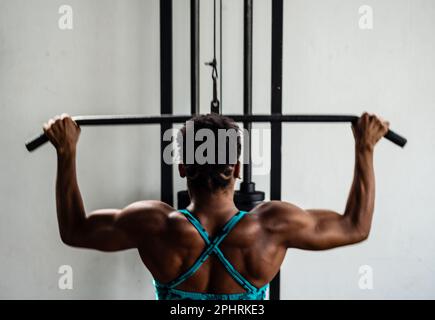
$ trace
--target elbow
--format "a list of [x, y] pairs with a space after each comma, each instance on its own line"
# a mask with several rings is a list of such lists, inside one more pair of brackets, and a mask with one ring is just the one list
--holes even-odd
[[76, 225], [78, 224], [70, 226], [72, 225], [65, 227], [60, 227], [59, 229], [59, 233], [62, 243], [68, 246], [75, 247], [80, 247], [81, 243], [82, 241], [83, 243], [83, 225]]
[[350, 219], [346, 219], [346, 228], [348, 231], [349, 236], [349, 240], [353, 243], [357, 243], [366, 241], [369, 238], [371, 226], [370, 224], [364, 224], [353, 221]]
[[371, 232], [367, 231], [362, 231], [364, 232], [360, 232], [359, 237], [359, 242], [361, 242], [366, 241], [369, 237], [369, 233]]
[[67, 236], [63, 234], [60, 234], [60, 236], [62, 243], [68, 246], [72, 246], [72, 241], [71, 237]]
[[366, 241], [369, 237], [370, 233], [370, 226], [364, 226], [360, 224], [355, 223], [351, 221], [347, 220], [346, 226], [348, 237], [348, 241], [352, 244], [358, 243]]
[[354, 236], [355, 243], [363, 242], [367, 240], [369, 238], [370, 230], [371, 229], [365, 228], [356, 228], [355, 227]]
[[62, 243], [68, 246], [72, 247], [76, 247], [78, 246], [77, 241], [75, 241], [73, 236], [70, 234], [62, 233], [61, 231], [60, 236]]

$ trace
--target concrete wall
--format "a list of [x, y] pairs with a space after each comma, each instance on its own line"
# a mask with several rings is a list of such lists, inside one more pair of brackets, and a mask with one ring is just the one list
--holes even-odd
[[[154, 299], [150, 275], [134, 251], [109, 254], [69, 248], [61, 244], [58, 234], [54, 200], [55, 154], [49, 145], [32, 154], [26, 152], [22, 143], [36, 133], [47, 118], [57, 113], [90, 114], [159, 113], [160, 90], [159, 73], [159, 0], [97, 0], [41, 1], [0, 0], [0, 150], [0, 188], [1, 204], [0, 227], [0, 298], [63, 299]], [[387, 298], [435, 298], [434, 213], [429, 204], [434, 187], [435, 132], [431, 117], [435, 117], [435, 61], [435, 2], [428, 0], [374, 0], [369, 3], [353, 0], [285, 0], [283, 103], [285, 113], [360, 113], [366, 110], [378, 113], [391, 121], [393, 128], [410, 139], [409, 145], [403, 150], [386, 141], [381, 142], [376, 150], [377, 201], [371, 238], [363, 244], [324, 252], [289, 251], [282, 269], [282, 299], [327, 298], [378, 299]], [[105, 207], [120, 207], [139, 199], [159, 199], [159, 127], [87, 128], [83, 130], [78, 153], [79, 181], [87, 210]], [[353, 162], [353, 138], [348, 125], [306, 125], [287, 124], [283, 131], [283, 199], [307, 208], [323, 207], [343, 211], [352, 178]], [[242, 109], [243, 25], [243, 0], [224, 0], [223, 48], [223, 109], [225, 113], [240, 113]], [[268, 113], [270, 109], [270, 57], [271, 9], [269, 0], [254, 0], [254, 113]], [[174, 113], [183, 114], [189, 112], [189, 0], [176, 0], [174, 6]], [[211, 1], [201, 0], [201, 63], [209, 60], [212, 54]], [[201, 65], [201, 112], [207, 112], [211, 94], [210, 68]], [[58, 28], [59, 6], [69, 4], [74, 9], [74, 30], [63, 31]], [[60, 290], [58, 286], [60, 265], [72, 265], [74, 272], [74, 290]], [[358, 9], [363, 5], [371, 5], [374, 11], [374, 29], [360, 30]], [[360, 290], [359, 267], [368, 264], [373, 270], [373, 290]], [[258, 188], [269, 192], [269, 175], [255, 176]], [[184, 181], [176, 179], [175, 190], [184, 189]]]

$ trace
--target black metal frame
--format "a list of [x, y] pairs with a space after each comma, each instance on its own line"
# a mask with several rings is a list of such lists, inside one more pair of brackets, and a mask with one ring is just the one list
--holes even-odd
[[200, 110], [199, 106], [200, 98], [200, 63], [199, 59], [200, 51], [200, 0], [191, 0], [190, 5], [190, 13], [191, 39], [190, 50], [191, 60], [190, 58], [191, 66], [191, 115], [199, 114]]
[[[244, 0], [244, 74], [243, 93], [244, 115], [252, 115], [252, 95], [253, 65], [252, 67], [253, 59], [253, 0]], [[241, 184], [241, 190], [246, 191], [252, 191], [252, 177], [251, 152], [248, 153], [249, 159], [243, 166], [243, 181]], [[251, 135], [252, 123], [245, 121], [243, 125], [248, 134], [244, 141], [244, 145], [250, 152], [251, 148]]]
[[[283, 0], [272, 0], [272, 27], [271, 80], [271, 113], [282, 115], [282, 78], [283, 34]], [[282, 123], [271, 123], [271, 157], [275, 160], [271, 162], [270, 183], [270, 200], [281, 200], [282, 152], [281, 154], [282, 140]], [[270, 300], [280, 300], [280, 271], [272, 281], [270, 288]]]
[[[282, 122], [355, 122], [360, 117], [352, 115], [282, 115], [282, 70], [283, 48], [283, 0], [272, 0], [272, 14], [271, 109], [271, 115], [252, 115], [252, 65], [253, 7], [253, 0], [244, 0], [244, 84], [243, 88], [244, 106], [244, 115], [227, 115], [237, 122], [243, 122], [244, 126], [250, 132], [253, 122], [271, 122], [271, 157], [275, 160], [271, 162], [270, 185], [270, 200], [281, 200], [281, 181], [282, 169], [281, 165], [282, 157], [281, 151], [282, 143]], [[170, 142], [162, 140], [165, 131], [171, 128], [174, 123], [182, 123], [190, 119], [192, 114], [199, 114], [199, 49], [199, 0], [191, 0], [190, 4], [191, 20], [191, 115], [173, 116], [173, 66], [172, 57], [173, 53], [172, 42], [172, 0], [160, 0], [160, 28], [161, 112], [160, 116], [129, 115], [111, 116], [80, 116], [72, 118], [81, 126], [118, 125], [161, 124], [161, 200], [173, 206], [174, 199], [173, 188], [173, 176], [172, 165], [166, 164], [163, 160], [163, 151]], [[252, 180], [251, 160], [248, 165], [244, 165], [244, 178], [240, 188], [247, 193], [256, 191]], [[270, 300], [280, 300], [280, 273], [271, 281]], [[49, 140], [43, 133], [26, 144], [26, 148], [31, 152]], [[390, 130], [384, 137], [402, 147], [406, 145], [407, 139]]]
[[[161, 114], [173, 114], [173, 53], [172, 10], [173, 6], [172, 0], [160, 0], [160, 49], [161, 101]], [[172, 165], [166, 164], [163, 160], [163, 151], [170, 142], [163, 140], [163, 135], [165, 131], [172, 128], [172, 123], [162, 123], [161, 126], [161, 194], [161, 200], [173, 206], [174, 197], [173, 192], [173, 174]]]

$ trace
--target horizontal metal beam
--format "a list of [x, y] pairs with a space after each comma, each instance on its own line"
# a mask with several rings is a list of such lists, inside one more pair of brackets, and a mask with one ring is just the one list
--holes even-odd
[[[192, 115], [165, 115], [155, 116], [133, 115], [106, 115], [102, 116], [76, 116], [72, 118], [81, 126], [96, 126], [119, 125], [137, 125], [162, 124], [183, 123], [192, 118]], [[353, 115], [308, 115], [296, 114], [288, 115], [273, 114], [269, 115], [225, 115], [237, 122], [269, 122], [274, 123], [291, 122], [314, 123], [352, 123], [357, 121], [360, 117]], [[48, 141], [48, 139], [43, 132], [42, 134], [26, 143], [26, 147], [28, 151], [33, 151]], [[384, 137], [399, 146], [403, 147], [407, 144], [407, 139], [390, 130]]]

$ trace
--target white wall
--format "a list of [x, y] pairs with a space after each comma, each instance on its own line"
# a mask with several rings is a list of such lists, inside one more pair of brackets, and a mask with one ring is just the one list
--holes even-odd
[[[431, 1], [334, 1], [285, 1], [284, 70], [284, 112], [311, 113], [359, 113], [366, 110], [378, 113], [391, 121], [392, 128], [409, 138], [409, 145], [403, 150], [383, 140], [377, 148], [375, 158], [377, 185], [377, 201], [371, 237], [366, 243], [356, 246], [319, 253], [302, 252], [293, 250], [288, 253], [283, 270], [283, 296], [290, 299], [317, 298], [434, 298], [435, 256], [435, 240], [432, 228], [435, 222], [434, 210], [430, 205], [435, 185], [434, 178], [435, 147], [433, 140], [435, 133], [434, 117], [435, 49], [435, 3]], [[319, 126], [287, 125], [283, 133], [288, 144], [284, 149], [283, 198], [306, 207], [326, 207], [342, 211], [351, 181], [353, 160], [352, 135], [348, 126], [325, 125]], [[358, 29], [358, 7], [363, 4], [370, 4], [374, 10], [374, 30]], [[358, 268], [362, 265], [371, 265], [374, 273], [374, 291], [360, 290], [358, 286]]]
[[[153, 299], [150, 276], [134, 251], [110, 254], [68, 248], [61, 244], [57, 229], [54, 198], [55, 156], [51, 147], [46, 146], [31, 154], [24, 149], [23, 142], [37, 132], [43, 121], [56, 113], [87, 114], [159, 113], [159, 0], [97, 0], [41, 1], [0, 0], [0, 148], [0, 191], [2, 208], [0, 218], [0, 298], [44, 298], [59, 299], [76, 298]], [[410, 139], [409, 145], [403, 150], [383, 140], [376, 151], [377, 203], [371, 238], [364, 244], [325, 252], [289, 251], [282, 269], [282, 299], [321, 298], [435, 298], [434, 236], [431, 230], [435, 217], [429, 203], [433, 188], [435, 151], [433, 140], [435, 128], [430, 117], [434, 117], [435, 49], [435, 2], [428, 0], [373, 0], [369, 2], [352, 0], [285, 0], [283, 103], [285, 113], [360, 113], [365, 110], [376, 112], [391, 120], [393, 128]], [[159, 198], [159, 128], [151, 127], [87, 128], [83, 130], [78, 154], [80, 187], [88, 210], [104, 207], [120, 207], [138, 199]], [[306, 208], [319, 207], [343, 210], [352, 176], [353, 154], [351, 131], [347, 125], [288, 125], [283, 126], [283, 198]], [[243, 0], [224, 0], [223, 107], [225, 114], [242, 112], [243, 22]], [[267, 113], [270, 109], [270, 0], [254, 0], [254, 112]], [[183, 114], [189, 112], [189, 0], [176, 0], [174, 7], [174, 113]], [[211, 0], [201, 0], [201, 63], [211, 59]], [[74, 8], [74, 31], [62, 31], [57, 28], [58, 7], [66, 3]], [[201, 64], [201, 112], [208, 111], [211, 91], [210, 69]], [[72, 265], [74, 272], [74, 290], [59, 291], [57, 268], [64, 264]], [[372, 5], [375, 15], [374, 30], [359, 30], [358, 25], [358, 8], [365, 4]], [[374, 273], [374, 290], [358, 289], [358, 267], [370, 264]], [[254, 177], [258, 188], [269, 192], [269, 176]], [[184, 188], [184, 181], [176, 179], [176, 190]]]
[[[64, 112], [72, 114], [116, 114], [133, 113], [158, 114], [160, 98], [159, 71], [159, 1], [67, 1], [74, 8], [74, 31], [60, 31], [57, 26], [59, 6], [65, 1], [1, 1], [0, 3], [0, 57], [1, 149], [1, 198], [0, 249], [1, 264], [0, 298], [123, 298], [152, 299], [154, 295], [150, 289], [150, 276], [134, 251], [114, 254], [108, 254], [68, 248], [61, 243], [58, 235], [54, 200], [55, 154], [49, 145], [32, 154], [27, 153], [22, 143], [37, 132], [47, 117]], [[104, 207], [122, 207], [135, 200], [160, 197], [159, 185], [159, 140], [146, 137], [159, 137], [159, 127], [87, 128], [81, 138], [78, 156], [80, 185], [87, 210]], [[59, 265], [70, 264], [74, 271], [74, 291], [60, 291], [57, 286]]]

